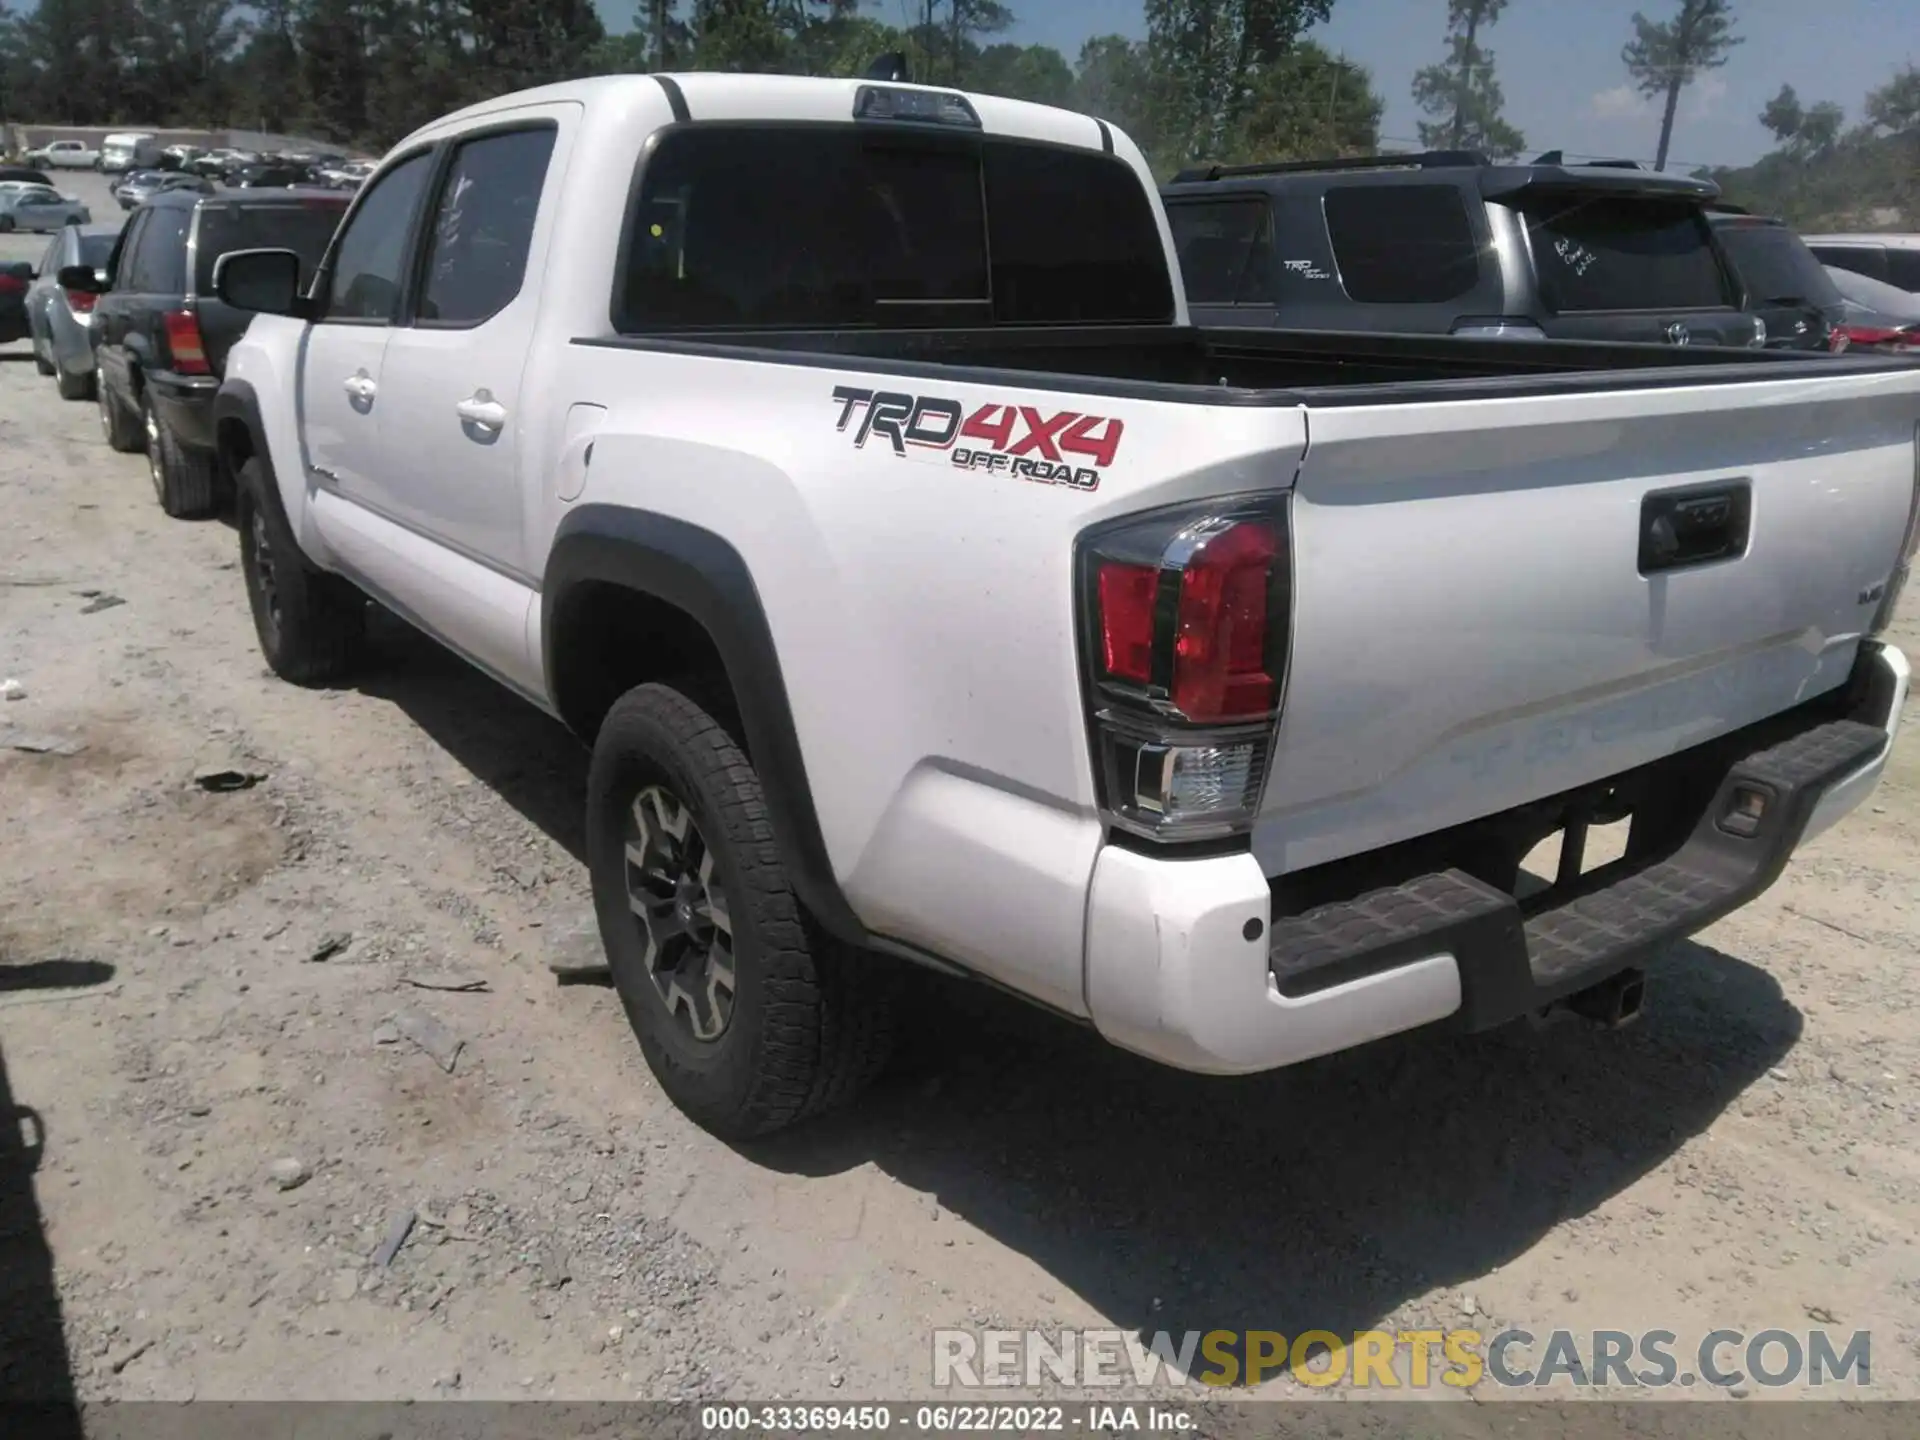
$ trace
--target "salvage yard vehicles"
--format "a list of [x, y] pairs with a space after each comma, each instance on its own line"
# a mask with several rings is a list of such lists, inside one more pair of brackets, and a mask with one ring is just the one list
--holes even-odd
[[[1883, 637], [1915, 545], [1920, 369], [1900, 359], [1720, 347], [1193, 327], [1154, 180], [1128, 137], [1088, 115], [903, 83], [697, 74], [600, 78], [512, 95], [447, 116], [404, 140], [362, 189], [310, 286], [297, 256], [272, 249], [227, 255], [214, 280], [225, 303], [260, 312], [231, 351], [214, 410], [260, 647], [281, 677], [318, 685], [352, 672], [374, 596], [590, 742], [585, 831], [599, 929], [629, 1018], [664, 1090], [702, 1124], [731, 1137], [774, 1131], [847, 1098], [885, 1057], [896, 967], [912, 963], [990, 980], [1171, 1066], [1217, 1074], [1268, 1070], [1429, 1023], [1477, 1031], [1564, 1004], [1616, 1021], [1636, 1010], [1648, 957], [1765, 890], [1797, 847], [1862, 802], [1883, 768], [1909, 682], [1906, 659]], [[1522, 861], [1557, 834], [1557, 873], [1529, 886]], [[1626, 824], [1618, 854], [1587, 839]]]
[[[221, 254], [270, 244], [284, 248], [311, 275], [347, 205], [344, 197], [323, 193], [299, 196], [282, 191], [214, 194], [165, 189], [137, 210], [104, 266], [82, 263], [59, 271], [59, 284], [73, 293], [94, 296], [87, 334], [97, 374], [94, 391], [106, 440], [115, 450], [146, 453], [157, 499], [168, 515], [201, 517], [217, 509], [225, 493], [214, 455], [213, 402], [230, 347], [252, 318], [219, 302], [212, 279]], [[173, 177], [195, 187], [194, 177]]]

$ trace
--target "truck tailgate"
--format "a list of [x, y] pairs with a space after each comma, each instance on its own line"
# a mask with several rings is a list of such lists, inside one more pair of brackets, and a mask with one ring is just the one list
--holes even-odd
[[1896, 561], [1915, 486], [1920, 367], [1909, 373], [1831, 374], [1597, 393], [1528, 394], [1308, 409], [1309, 444], [1293, 499], [1294, 597], [1292, 644], [1282, 719], [1254, 849], [1270, 873], [1299, 870], [1589, 784], [1736, 729], [1841, 684]]

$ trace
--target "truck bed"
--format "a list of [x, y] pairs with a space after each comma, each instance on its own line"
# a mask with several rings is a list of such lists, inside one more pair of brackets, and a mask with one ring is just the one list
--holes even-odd
[[755, 359], [771, 363], [842, 366], [849, 357], [882, 362], [893, 373], [939, 377], [963, 368], [983, 380], [1014, 380], [1028, 387], [1214, 404], [1297, 405], [1379, 404], [1397, 398], [1429, 400], [1704, 384], [1818, 374], [1852, 374], [1909, 368], [1916, 362], [1899, 357], [1703, 347], [1665, 347], [1590, 341], [1521, 341], [1464, 337], [1226, 328], [1105, 326], [969, 329], [715, 331], [583, 339], [578, 344]]

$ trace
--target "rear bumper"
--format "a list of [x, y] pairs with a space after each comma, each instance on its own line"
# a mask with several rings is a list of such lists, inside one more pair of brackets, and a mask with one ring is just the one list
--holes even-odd
[[[1528, 903], [1455, 865], [1437, 864], [1300, 908], [1275, 902], [1275, 890], [1250, 854], [1173, 861], [1107, 845], [1096, 862], [1089, 907], [1086, 963], [1087, 1001], [1094, 1024], [1111, 1041], [1180, 1068], [1225, 1074], [1274, 1068], [1442, 1019], [1472, 1030], [1505, 1023], [1629, 968], [1754, 898], [1774, 882], [1795, 847], [1825, 830], [1867, 798], [1884, 768], [1908, 690], [1909, 666], [1898, 649], [1866, 641], [1849, 685], [1841, 692], [1624, 778], [1651, 794], [1692, 797], [1666, 806], [1656, 844], [1638, 852]], [[1722, 824], [1737, 794], [1761, 797], [1765, 809], [1748, 835]], [[1452, 842], [1464, 860], [1485, 827], [1464, 827]], [[1434, 837], [1413, 855], [1444, 854], [1450, 837]], [[1365, 876], [1358, 862], [1343, 873]]]
[[209, 451], [215, 447], [213, 404], [219, 385], [219, 378], [210, 376], [183, 376], [167, 372], [150, 372], [145, 378], [157, 415], [169, 428], [180, 443], [194, 450]]

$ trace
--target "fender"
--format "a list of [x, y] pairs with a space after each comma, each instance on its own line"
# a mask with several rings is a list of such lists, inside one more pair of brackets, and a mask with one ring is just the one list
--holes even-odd
[[668, 516], [614, 506], [589, 504], [567, 514], [556, 535], [543, 579], [542, 646], [547, 691], [562, 718], [574, 723], [556, 679], [557, 628], [566, 611], [568, 591], [583, 582], [603, 582], [639, 592], [684, 611], [702, 626], [718, 651], [734, 694], [745, 736], [772, 818], [782, 860], [807, 908], [838, 940], [868, 947], [873, 940], [842, 894], [820, 830], [776, 649], [758, 592], [744, 559], [727, 541], [711, 531]]

